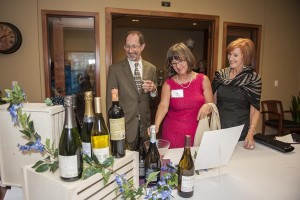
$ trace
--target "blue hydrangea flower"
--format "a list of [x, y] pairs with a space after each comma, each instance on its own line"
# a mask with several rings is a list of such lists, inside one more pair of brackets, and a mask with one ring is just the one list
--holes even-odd
[[118, 186], [122, 187], [123, 183], [122, 177], [120, 176], [116, 176], [116, 179], [115, 179], [118, 185]]
[[18, 144], [18, 146], [20, 150], [20, 151], [24, 152], [25, 151], [29, 151], [31, 150], [41, 152], [41, 153], [44, 152], [45, 147], [41, 142], [39, 138], [38, 140], [37, 140], [31, 145], [22, 145]]
[[18, 116], [17, 112], [20, 107], [22, 107], [22, 104], [17, 104], [19, 105], [15, 104], [13, 104], [8, 108], [8, 112], [9, 111], [12, 118], [12, 122], [15, 124], [19, 123], [18, 122]]

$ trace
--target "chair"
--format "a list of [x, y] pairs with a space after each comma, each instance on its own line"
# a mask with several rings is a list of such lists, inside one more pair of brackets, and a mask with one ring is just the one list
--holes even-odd
[[284, 118], [284, 114], [287, 113], [292, 113], [289, 111], [284, 111], [283, 109], [282, 102], [277, 100], [264, 100], [266, 101], [261, 101], [262, 112], [262, 134], [265, 134], [265, 130], [266, 126], [268, 126], [277, 130], [279, 136], [287, 133], [287, 131], [295, 130], [296, 131], [300, 130], [300, 123], [297, 123], [291, 120], [288, 120]]

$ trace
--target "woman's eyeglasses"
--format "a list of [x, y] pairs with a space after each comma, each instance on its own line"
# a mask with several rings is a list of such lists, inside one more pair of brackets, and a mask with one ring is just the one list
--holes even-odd
[[178, 65], [183, 63], [181, 62], [187, 61], [185, 59], [183, 60], [178, 60], [178, 62], [172, 62], [171, 65], [172, 67], [176, 67]]

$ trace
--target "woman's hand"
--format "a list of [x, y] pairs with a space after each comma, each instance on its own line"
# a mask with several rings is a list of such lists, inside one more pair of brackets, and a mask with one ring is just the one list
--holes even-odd
[[202, 119], [212, 112], [212, 108], [209, 104], [205, 103], [207, 104], [202, 105], [200, 109], [199, 110], [197, 117], [197, 121], [198, 120]]
[[253, 132], [251, 128], [250, 130], [249, 128], [248, 133], [245, 139], [244, 144], [244, 148], [247, 149], [251, 150], [255, 149], [255, 141], [253, 137], [254, 132]]

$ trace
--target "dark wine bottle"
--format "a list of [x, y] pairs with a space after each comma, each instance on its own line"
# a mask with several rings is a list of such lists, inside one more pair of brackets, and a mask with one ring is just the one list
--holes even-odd
[[83, 123], [81, 131], [81, 137], [83, 150], [83, 154], [87, 154], [90, 158], [92, 153], [91, 144], [91, 134], [93, 126], [94, 120], [94, 114], [92, 102], [93, 102], [93, 96], [92, 91], [88, 91], [86, 92], [85, 93], [84, 99], [85, 101], [85, 109], [84, 114]]
[[135, 151], [139, 152], [139, 178], [141, 179], [145, 179], [145, 161], [146, 153], [146, 148], [144, 142], [144, 128], [141, 122], [141, 117], [142, 116], [138, 115], [138, 134], [137, 132], [138, 140], [137, 145]]
[[92, 145], [93, 153], [97, 158], [100, 163], [102, 163], [109, 157], [110, 153], [110, 148], [109, 150], [110, 145], [110, 141], [108, 129], [105, 123], [101, 110], [101, 101], [100, 97], [96, 97], [94, 98], [95, 118], [95, 122], [94, 120], [91, 136], [91, 141]]
[[[160, 173], [161, 166], [160, 156], [156, 143], [156, 136], [155, 125], [151, 125], [150, 128], [150, 143], [148, 151], [145, 158], [145, 182], [149, 181], [148, 180], [148, 176], [153, 172], [155, 172], [159, 171]], [[156, 185], [156, 184], [160, 179], [160, 174], [159, 172], [158, 174], [154, 180], [149, 182], [148, 185], [151, 186]]]
[[65, 114], [65, 118], [64, 127], [61, 134], [59, 144], [59, 154], [58, 158], [59, 162], [59, 172], [60, 176], [63, 181], [73, 181], [77, 180], [81, 178], [83, 168], [82, 153], [82, 145], [78, 130], [76, 126], [73, 107], [72, 96], [67, 96], [64, 98]]
[[185, 138], [185, 146], [184, 151], [178, 166], [178, 185], [177, 189], [178, 191], [178, 195], [184, 198], [189, 198], [193, 196], [194, 190], [194, 176], [195, 170], [194, 163], [192, 157], [190, 148], [191, 146], [191, 140], [190, 135], [186, 135]]
[[72, 94], [73, 102], [73, 106], [74, 110], [75, 120], [79, 133], [80, 137], [81, 135], [81, 128], [82, 124], [81, 124], [79, 116], [77, 110], [77, 96], [76, 94]]
[[119, 106], [118, 93], [118, 89], [114, 88], [113, 88], [111, 92], [112, 94], [112, 105], [108, 112], [109, 124], [111, 144], [111, 150], [112, 156], [117, 157], [115, 158], [120, 158], [125, 156], [125, 121], [123, 109]]

